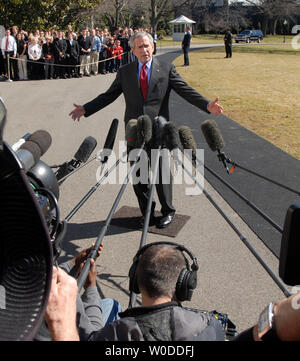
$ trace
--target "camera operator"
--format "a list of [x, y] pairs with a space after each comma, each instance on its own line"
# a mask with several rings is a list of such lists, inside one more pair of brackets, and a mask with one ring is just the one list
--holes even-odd
[[[92, 248], [87, 248], [81, 252], [71, 260], [62, 264], [57, 268], [53, 266], [53, 273], [51, 289], [48, 306], [50, 318], [45, 317], [47, 323], [50, 322], [55, 327], [49, 329], [43, 324], [35, 339], [41, 341], [54, 339], [65, 340], [73, 339], [86, 340], [91, 332], [102, 329], [108, 323], [113, 321], [118, 318], [117, 314], [122, 310], [118, 302], [112, 299], [101, 299], [97, 289], [96, 282], [97, 273], [95, 260], [91, 259], [91, 268], [84, 286], [85, 290], [81, 297], [77, 292], [77, 286], [76, 279], [84, 265]], [[64, 333], [60, 326], [65, 323], [72, 325], [75, 321], [75, 328], [78, 332], [71, 331], [73, 327], [70, 327], [70, 332]], [[102, 243], [98, 251], [97, 257], [100, 255], [102, 248]], [[64, 321], [59, 320], [62, 315]], [[74, 306], [75, 301], [75, 309], [70, 305]], [[53, 329], [57, 331], [52, 332]]]
[[[139, 263], [137, 273], [142, 296], [142, 307], [132, 308], [120, 314], [120, 319], [91, 334], [88, 340], [144, 340], [144, 333], [148, 337], [154, 330], [159, 339], [163, 340], [168, 333], [173, 341], [180, 340], [223, 340], [222, 330], [217, 320], [211, 319], [205, 314], [187, 310], [181, 307], [180, 303], [176, 300], [174, 279], [178, 277], [178, 269], [185, 267], [186, 263], [181, 254], [177, 254], [176, 248], [167, 246], [158, 246], [149, 248], [142, 256]], [[75, 280], [59, 269], [59, 274], [53, 274], [53, 285], [46, 313], [46, 318], [53, 340], [79, 340], [75, 321], [76, 307], [76, 296], [77, 286]], [[300, 341], [300, 292], [277, 303], [273, 309], [275, 330], [276, 335], [273, 340], [288, 341]], [[258, 336], [258, 325], [243, 332], [233, 340], [237, 341], [257, 341], [263, 339]], [[169, 318], [173, 313], [173, 329], [168, 328], [172, 325]], [[146, 280], [147, 271], [152, 270], [150, 278]], [[171, 295], [169, 290], [173, 290]]]
[[[187, 260], [183, 254], [176, 246], [164, 245], [158, 245], [144, 246], [148, 247], [138, 260], [137, 273], [137, 279], [142, 298], [142, 306], [129, 309], [118, 315], [122, 318], [111, 323], [100, 330], [91, 333], [89, 340], [123, 341], [140, 340], [159, 340], [163, 341], [192, 340], [224, 340], [224, 331], [219, 321], [208, 313], [195, 312], [181, 307], [181, 302], [177, 300], [176, 289], [181, 271], [187, 269]], [[59, 305], [59, 300], [66, 298], [65, 294], [69, 288], [76, 287], [69, 284], [65, 289], [53, 290], [46, 313], [49, 327], [54, 340], [59, 340], [64, 328], [68, 328], [68, 333], [76, 334], [75, 323], [71, 316], [64, 313], [64, 308], [56, 307], [53, 313], [52, 303]], [[74, 313], [74, 301], [71, 297], [68, 301]], [[63, 282], [69, 283], [68, 276], [64, 275]], [[73, 325], [73, 331], [69, 330]]]

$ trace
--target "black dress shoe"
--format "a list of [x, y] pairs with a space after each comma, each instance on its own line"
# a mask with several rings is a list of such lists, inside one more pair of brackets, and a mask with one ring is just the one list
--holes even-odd
[[175, 213], [172, 213], [168, 214], [164, 216], [160, 219], [158, 224], [157, 227], [158, 228], [165, 228], [170, 225], [173, 221], [175, 216]]

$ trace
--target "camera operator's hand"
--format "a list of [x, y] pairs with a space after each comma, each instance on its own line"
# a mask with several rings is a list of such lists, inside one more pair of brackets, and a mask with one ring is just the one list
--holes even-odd
[[[90, 260], [91, 264], [90, 271], [89, 271], [87, 279], [84, 285], [84, 289], [88, 289], [87, 288], [92, 286], [96, 286], [96, 282], [97, 272], [96, 264], [94, 259], [92, 259]], [[85, 261], [82, 265], [82, 269], [83, 268]]]
[[55, 341], [78, 341], [79, 337], [76, 325], [76, 301], [78, 289], [76, 280], [59, 268], [53, 267], [52, 283], [48, 302], [45, 315], [45, 319], [51, 334], [52, 340]]
[[[80, 252], [77, 256], [72, 259], [72, 263], [73, 263], [75, 267], [75, 273], [77, 278], [83, 267], [86, 260], [94, 246], [94, 243], [91, 247], [87, 248]], [[99, 257], [101, 252], [103, 248], [103, 243], [101, 243], [97, 252], [97, 258]]]

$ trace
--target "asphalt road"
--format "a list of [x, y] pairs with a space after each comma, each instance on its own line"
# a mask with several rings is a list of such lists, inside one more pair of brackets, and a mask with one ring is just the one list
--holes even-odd
[[[268, 302], [285, 298], [282, 292], [206, 195], [186, 196], [186, 184], [174, 185], [174, 203], [179, 214], [187, 215], [191, 218], [175, 239], [151, 234], [147, 239], [147, 243], [162, 240], [174, 241], [183, 244], [195, 254], [199, 263], [198, 286], [191, 302], [184, 305], [205, 310], [216, 310], [227, 314], [240, 331], [255, 323], [260, 312]], [[118, 118], [120, 123], [116, 140], [122, 141], [124, 137], [123, 115], [124, 111], [124, 100], [123, 95], [102, 111], [78, 122], [73, 122], [68, 115], [73, 108], [73, 103], [83, 104], [108, 88], [116, 75], [112, 74], [104, 76], [76, 79], [0, 83], [0, 95], [4, 100], [9, 114], [3, 138], [11, 145], [28, 132], [33, 132], [39, 129], [46, 129], [52, 135], [52, 145], [42, 160], [50, 165], [62, 163], [71, 160], [85, 137], [92, 135], [98, 142], [97, 150], [102, 149], [112, 118]], [[133, 258], [140, 244], [141, 232], [118, 227], [111, 225], [104, 240], [104, 248], [101, 256], [97, 261], [98, 275], [98, 285], [102, 296], [114, 298], [120, 302], [123, 308], [127, 308], [129, 299], [128, 284], [128, 272]], [[95, 241], [102, 228], [123, 181], [122, 178], [118, 184], [107, 184], [100, 187], [70, 221], [67, 236], [63, 245], [62, 259], [69, 259]], [[99, 163], [92, 162], [61, 185], [59, 203], [63, 219], [97, 182], [96, 175]], [[278, 274], [278, 260], [239, 216], [210, 184], [206, 181], [205, 190], [222, 209], [224, 213], [258, 252], [275, 274]], [[131, 185], [127, 186], [118, 209], [124, 205], [136, 207], [137, 203]], [[115, 146], [116, 158], [119, 158], [119, 145], [117, 141]], [[172, 96], [171, 103], [175, 101]]]

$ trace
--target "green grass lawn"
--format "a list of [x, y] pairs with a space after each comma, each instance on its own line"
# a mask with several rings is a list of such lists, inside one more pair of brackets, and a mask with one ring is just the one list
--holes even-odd
[[233, 46], [233, 57], [229, 59], [224, 59], [225, 52], [223, 47], [206, 49], [190, 53], [190, 67], [182, 67], [183, 61], [183, 55], [176, 59], [174, 63], [178, 71], [187, 81], [193, 87], [203, 95], [211, 99], [219, 96], [220, 102], [224, 107], [224, 114], [300, 160], [300, 50], [295, 50], [289, 45], [272, 45], [250, 44], [250, 45]]

